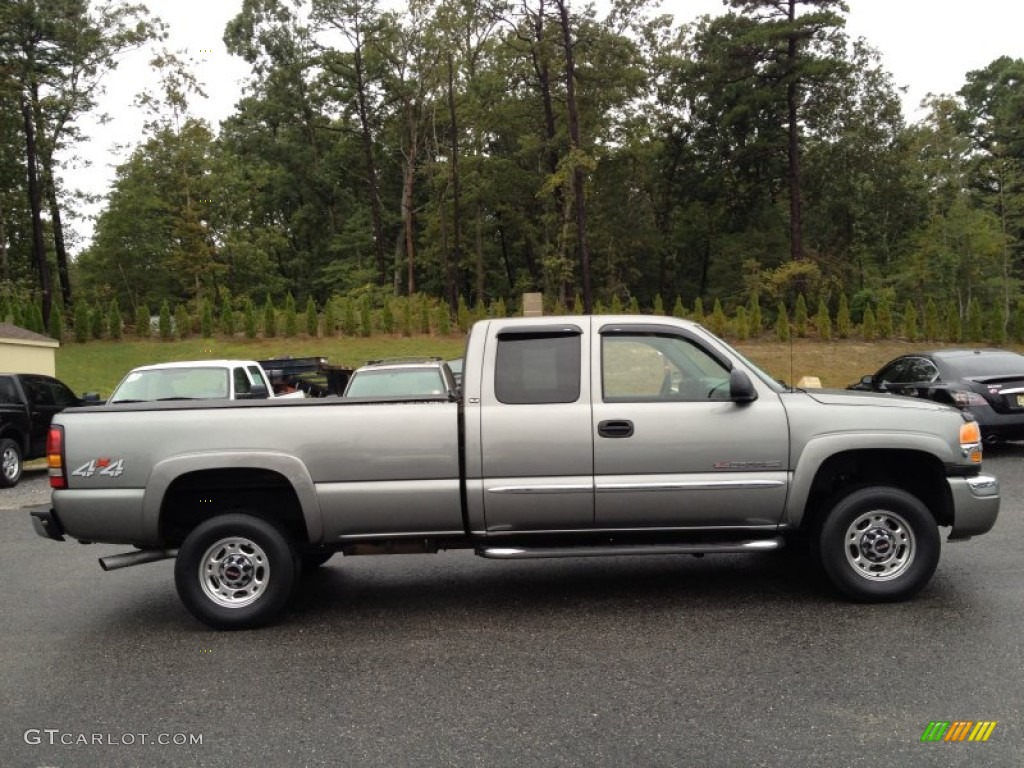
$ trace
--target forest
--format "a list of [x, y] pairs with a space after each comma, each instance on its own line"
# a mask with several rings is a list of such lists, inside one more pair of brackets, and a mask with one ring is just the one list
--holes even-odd
[[204, 89], [182, 54], [163, 49], [150, 63], [160, 74], [160, 88], [139, 96], [146, 126], [103, 202], [91, 243], [68, 243], [65, 231], [83, 204], [61, 175], [77, 161], [78, 119], [95, 108], [103, 75], [123, 52], [164, 39], [164, 25], [143, 6], [111, 0], [6, 0], [0, 8], [0, 317], [59, 336], [73, 326], [79, 339], [106, 334], [159, 313], [178, 315], [180, 328], [221, 319], [222, 329], [238, 333], [266, 308], [306, 308], [310, 332], [352, 332], [401, 325], [435, 329], [470, 313], [515, 313], [523, 292], [542, 291], [550, 311], [596, 312], [624, 308], [708, 317], [713, 327], [740, 316], [746, 333], [758, 333], [788, 314], [798, 323], [828, 323], [942, 339], [1024, 337], [1024, 60], [997, 55], [985, 68], [967, 73], [957, 93], [930, 96], [920, 121], [907, 121], [899, 90], [869, 41], [845, 34], [843, 0], [726, 0], [722, 14], [680, 25], [645, 0], [614, 0], [605, 11], [567, 0], [414, 0], [397, 10], [372, 0], [244, 0], [222, 34], [226, 47], [251, 67], [243, 95], [222, 125], [210, 126], [191, 112]]

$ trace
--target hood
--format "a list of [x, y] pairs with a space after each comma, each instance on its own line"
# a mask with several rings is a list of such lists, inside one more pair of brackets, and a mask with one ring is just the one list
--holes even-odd
[[812, 389], [804, 391], [810, 398], [821, 404], [826, 405], [887, 407], [939, 411], [957, 411], [955, 408], [928, 400], [907, 396], [842, 389], [833, 390], [825, 389]]

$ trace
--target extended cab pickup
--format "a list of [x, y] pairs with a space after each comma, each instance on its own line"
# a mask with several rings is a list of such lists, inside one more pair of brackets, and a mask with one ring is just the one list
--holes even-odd
[[50, 376], [26, 373], [0, 373], [0, 488], [16, 486], [22, 475], [23, 461], [39, 458], [45, 455], [48, 432], [53, 416], [64, 408], [79, 406], [90, 400], [98, 401], [98, 397], [90, 395], [80, 399], [62, 382]]
[[40, 536], [134, 545], [139, 551], [101, 558], [107, 569], [175, 556], [175, 585], [186, 607], [201, 621], [218, 628], [250, 627], [273, 620], [285, 606], [303, 571], [339, 552], [349, 555], [406, 553], [470, 547], [487, 559], [642, 554], [756, 552], [809, 542], [827, 578], [847, 597], [865, 602], [910, 598], [928, 582], [939, 562], [941, 526], [956, 540], [982, 534], [994, 526], [999, 506], [998, 482], [980, 471], [982, 449], [977, 425], [968, 415], [936, 403], [853, 392], [788, 390], [699, 325], [662, 316], [585, 316], [483, 320], [474, 326], [467, 342], [461, 400], [437, 397], [136, 404], [66, 412], [55, 418], [48, 446], [53, 507], [31, 511]]

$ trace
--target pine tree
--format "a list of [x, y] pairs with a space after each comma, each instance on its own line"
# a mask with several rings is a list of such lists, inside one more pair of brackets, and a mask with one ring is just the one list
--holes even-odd
[[122, 339], [123, 333], [123, 320], [120, 311], [117, 299], [116, 298], [111, 301], [109, 309], [108, 322], [108, 326], [111, 339], [118, 340]]
[[751, 297], [750, 301], [749, 316], [749, 321], [748, 323], [750, 335], [755, 338], [759, 337], [763, 329], [763, 317], [758, 294], [754, 293]]
[[428, 298], [424, 295], [420, 295], [418, 302], [419, 316], [419, 334], [427, 335], [431, 334], [430, 306]]
[[862, 321], [862, 335], [865, 341], [872, 341], [876, 338], [877, 330], [875, 314], [869, 303], [864, 310]]
[[693, 319], [697, 322], [702, 324], [706, 322], [704, 306], [702, 298], [698, 296], [695, 300], [693, 315]]
[[997, 346], [1005, 345], [1006, 339], [1006, 320], [1004, 304], [998, 301], [993, 304], [989, 314], [988, 331], [988, 340]]
[[200, 331], [203, 338], [208, 339], [212, 338], [214, 334], [214, 326], [213, 309], [209, 299], [203, 299], [200, 320]]
[[654, 300], [652, 311], [653, 315], [661, 316], [665, 315], [664, 305], [663, 300], [660, 293], [657, 293]]
[[938, 341], [941, 337], [941, 325], [937, 306], [930, 296], [925, 306], [924, 325], [924, 336], [927, 341]]
[[883, 297], [879, 305], [876, 318], [876, 330], [877, 338], [881, 340], [887, 340], [893, 337], [893, 322], [892, 311], [887, 297]]
[[234, 336], [236, 328], [236, 320], [234, 311], [230, 300], [225, 299], [222, 306], [219, 323], [221, 333], [230, 338]]
[[285, 300], [284, 313], [284, 333], [286, 338], [294, 338], [298, 332], [297, 312], [295, 300], [291, 292], [287, 292]]
[[161, 339], [166, 340], [170, 340], [173, 336], [173, 329], [168, 301], [165, 299], [161, 305], [159, 313], [159, 331]]
[[819, 338], [823, 341], [830, 341], [832, 337], [832, 325], [830, 315], [827, 304], [823, 298], [819, 298], [815, 322]]
[[726, 333], [727, 319], [720, 301], [717, 297], [714, 302], [711, 318], [710, 326], [713, 333], [719, 336], [723, 336]]
[[918, 328], [918, 318], [916, 309], [912, 301], [907, 300], [904, 307], [903, 318], [903, 334], [908, 341], [917, 342], [919, 333]]
[[192, 332], [192, 320], [187, 307], [184, 303], [177, 305], [174, 315], [176, 331], [178, 339], [184, 339], [189, 337]]
[[51, 310], [48, 334], [51, 338], [59, 342], [63, 340], [64, 329], [63, 326], [63, 312], [55, 303]]
[[247, 339], [255, 339], [258, 334], [258, 328], [256, 316], [256, 312], [254, 304], [250, 297], [246, 297], [243, 306], [243, 314], [244, 334]]
[[438, 335], [445, 337], [451, 335], [451, 311], [449, 306], [446, 301], [442, 300], [438, 305], [437, 310], [437, 316], [436, 325]]
[[802, 292], [798, 294], [795, 305], [792, 328], [798, 337], [804, 337], [807, 335], [808, 321], [808, 313], [805, 296]]
[[390, 301], [385, 298], [380, 315], [381, 328], [385, 334], [393, 334], [395, 329], [394, 315]]
[[413, 307], [412, 303], [413, 299], [411, 296], [406, 296], [402, 302], [401, 325], [401, 334], [406, 337], [411, 337], [413, 332]]
[[574, 300], [572, 313], [575, 315], [583, 315], [583, 305], [581, 297], [577, 295]]
[[983, 341], [984, 337], [984, 324], [983, 315], [979, 300], [975, 297], [971, 301], [968, 308], [968, 341], [975, 343]]
[[80, 300], [75, 304], [74, 327], [74, 337], [76, 342], [81, 343], [85, 343], [91, 337], [91, 319], [88, 305], [84, 301]]
[[343, 299], [342, 328], [344, 335], [350, 337], [355, 337], [358, 332], [358, 325], [355, 306], [353, 299], [349, 298]]
[[457, 328], [464, 333], [468, 331], [470, 326], [469, 311], [465, 298], [461, 295], [458, 298], [456, 314]]
[[91, 334], [94, 339], [102, 339], [106, 332], [106, 313], [101, 303], [97, 300], [90, 312], [90, 326]]
[[618, 295], [613, 295], [611, 302], [611, 314], [616, 315], [623, 314], [623, 308], [621, 300]]
[[[507, 308], [503, 298], [499, 297], [492, 305], [492, 313], [494, 318], [503, 318], [507, 317]], [[579, 312], [575, 312], [575, 304], [574, 307], [574, 312], [577, 314], [582, 314], [582, 303], [578, 296], [576, 301], [580, 303]]]
[[337, 318], [335, 312], [335, 302], [333, 297], [328, 297], [324, 305], [323, 322], [323, 335], [329, 338], [335, 336], [337, 329]]
[[150, 319], [150, 311], [148, 305], [142, 304], [137, 307], [135, 317], [135, 335], [137, 338], [144, 339], [150, 338], [151, 334]]
[[630, 297], [629, 306], [629, 314], [639, 314], [640, 311], [638, 301], [635, 295]]
[[734, 323], [736, 336], [740, 341], [748, 339], [750, 331], [749, 326], [749, 319], [747, 315], [747, 309], [744, 305], [739, 305], [736, 310], [736, 315]]
[[778, 306], [775, 329], [778, 340], [785, 342], [790, 340], [791, 334], [790, 325], [788, 317], [788, 313], [784, 303], [780, 302]]
[[[316, 338], [319, 334], [319, 317], [315, 301], [313, 297], [309, 296], [307, 300], [305, 313], [306, 323], [306, 333], [312, 338]], [[329, 335], [329, 332], [325, 329], [325, 335]]]
[[947, 305], [945, 320], [944, 336], [944, 340], [948, 342], [957, 343], [962, 342], [963, 334], [962, 322], [958, 305], [955, 301], [951, 300]]
[[271, 297], [268, 292], [265, 296], [265, 300], [263, 312], [263, 334], [265, 338], [272, 338], [276, 337], [277, 317], [275, 308]]
[[369, 298], [364, 295], [360, 303], [360, 332], [363, 337], [369, 337], [372, 333], [373, 329], [372, 322], [372, 316]]
[[1018, 299], [1013, 316], [1012, 333], [1012, 340], [1018, 343], [1024, 342], [1024, 298]]
[[844, 339], [849, 338], [852, 328], [852, 323], [848, 300], [844, 290], [840, 295], [836, 321], [836, 328], [839, 338]]
[[686, 317], [686, 312], [681, 297], [677, 294], [673, 307], [672, 316], [681, 319]]

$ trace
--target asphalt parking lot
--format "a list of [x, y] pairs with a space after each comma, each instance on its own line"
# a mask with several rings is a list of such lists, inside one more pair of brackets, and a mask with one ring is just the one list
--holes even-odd
[[[35, 535], [21, 506], [46, 495], [43, 473], [33, 472], [15, 492], [0, 490], [0, 766], [59, 766], [1021, 766], [1024, 762], [1024, 563], [1021, 556], [1024, 502], [1024, 446], [989, 451], [985, 466], [1003, 482], [1003, 509], [994, 532], [968, 542], [944, 544], [938, 572], [924, 593], [908, 604], [868, 607], [844, 602], [786, 558], [770, 554], [491, 562], [463, 552], [384, 558], [336, 558], [307, 581], [282, 623], [256, 632], [216, 633], [197, 623], [177, 601], [170, 560], [104, 574], [95, 559], [127, 548], [46, 541]], [[987, 743], [921, 743], [922, 734], [931, 721], [996, 721]]]

